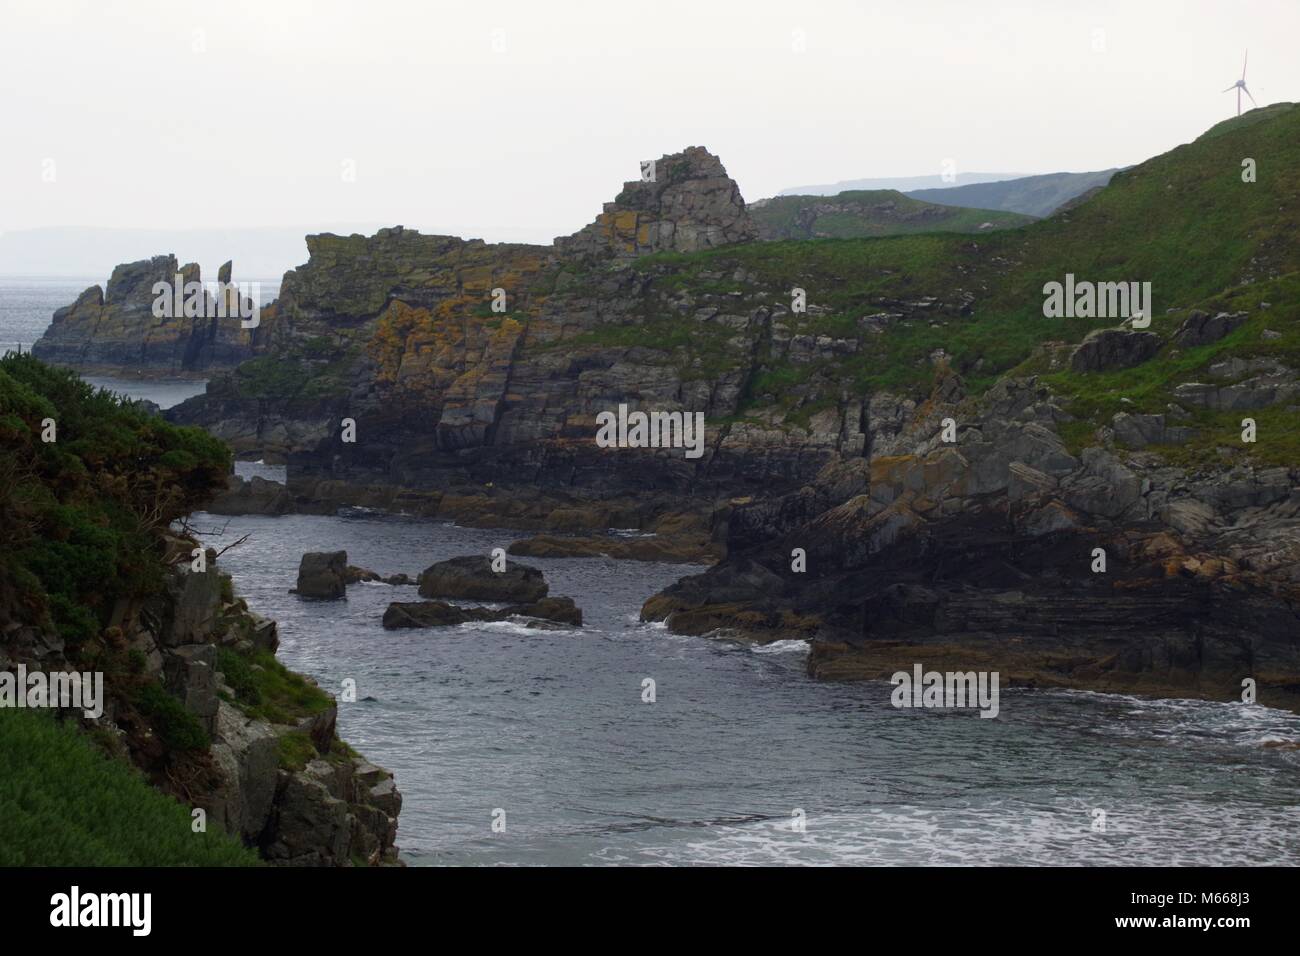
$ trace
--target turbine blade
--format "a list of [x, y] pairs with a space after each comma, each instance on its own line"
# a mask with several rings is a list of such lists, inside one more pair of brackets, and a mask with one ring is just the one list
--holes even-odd
[[1242, 80], [1245, 80], [1246, 73], [1246, 69], [1248, 57], [1248, 51], [1247, 49], [1243, 59], [1243, 67]]
[[1254, 101], [1253, 96], [1247, 88], [1243, 86], [1242, 88], [1251, 101], [1254, 106], [1258, 107], [1257, 101]]
[[1232, 90], [1237, 88], [1235, 84], [1222, 91], [1223, 92], [1227, 92], [1232, 91]]

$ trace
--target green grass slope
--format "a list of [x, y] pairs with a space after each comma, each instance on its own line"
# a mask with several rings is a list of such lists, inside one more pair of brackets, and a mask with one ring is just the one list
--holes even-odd
[[124, 762], [102, 754], [85, 734], [42, 711], [0, 709], [0, 866], [164, 866], [168, 865], [231, 866], [259, 865], [258, 856], [214, 827], [208, 832], [194, 833], [189, 808], [153, 789], [140, 774]]
[[[1225, 353], [1285, 357], [1300, 365], [1296, 326], [1300, 287], [1300, 110], [1286, 107], [1246, 115], [1194, 141], [1115, 175], [1110, 186], [1076, 209], [1026, 227], [975, 236], [932, 234], [871, 239], [792, 241], [737, 245], [690, 255], [657, 255], [637, 262], [667, 303], [678, 288], [739, 292], [744, 303], [770, 303], [798, 285], [824, 314], [796, 317], [798, 331], [835, 336], [861, 336], [860, 318], [927, 295], [940, 300], [934, 309], [863, 340], [866, 347], [822, 370], [768, 363], [758, 376], [788, 382], [819, 373], [837, 385], [861, 391], [892, 390], [925, 395], [934, 372], [929, 356], [939, 348], [976, 393], [1008, 370], [1049, 371], [1029, 360], [1044, 343], [1078, 343], [1091, 329], [1119, 324], [1111, 319], [1060, 319], [1043, 317], [1043, 284], [1073, 274], [1082, 281], [1151, 281], [1155, 331], [1168, 336], [1191, 308], [1249, 310], [1252, 321], [1223, 342], [1181, 355], [1170, 345], [1154, 361], [1111, 377], [1054, 373], [1052, 384], [1074, 401], [1087, 421], [1098, 425], [1112, 403], [1134, 392], [1144, 405], [1158, 406], [1177, 382], [1204, 376], [1210, 360]], [[672, 342], [672, 315], [667, 307], [643, 329], [653, 341]], [[694, 330], [689, 348], [725, 364], [728, 358]], [[1296, 415], [1275, 408], [1264, 412], [1281, 429]], [[1257, 162], [1258, 181], [1242, 182], [1242, 159]], [[974, 296], [968, 315], [948, 306]], [[753, 278], [743, 283], [717, 280], [738, 272]], [[1265, 340], [1265, 327], [1281, 336]]]
[[1028, 224], [1033, 218], [1011, 212], [962, 208], [922, 201], [894, 190], [859, 190], [842, 192], [833, 196], [780, 196], [750, 205], [750, 214], [759, 226], [762, 238], [770, 240], [826, 238], [852, 238], [900, 235], [928, 232], [988, 232], [988, 223], [993, 228], [1005, 228]]
[[1064, 204], [1089, 191], [1106, 185], [1115, 173], [1115, 169], [1081, 173], [1055, 173], [990, 183], [982, 183], [946, 188], [915, 190], [908, 193], [909, 197], [934, 203], [1018, 213], [1037, 218], [1048, 216]]

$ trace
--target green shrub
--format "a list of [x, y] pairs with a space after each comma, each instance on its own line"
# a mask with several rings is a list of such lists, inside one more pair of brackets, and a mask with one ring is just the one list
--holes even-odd
[[151, 681], [140, 686], [132, 698], [137, 708], [150, 719], [151, 726], [168, 748], [179, 752], [205, 750], [210, 746], [209, 738], [195, 716], [188, 711], [156, 681]]
[[226, 683], [231, 687], [240, 703], [254, 706], [262, 703], [262, 696], [255, 673], [246, 659], [235, 651], [222, 647], [218, 652], [218, 668], [221, 672]]

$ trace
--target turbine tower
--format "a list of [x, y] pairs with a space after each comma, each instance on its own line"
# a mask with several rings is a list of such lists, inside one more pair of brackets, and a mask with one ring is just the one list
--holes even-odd
[[1228, 92], [1233, 90], [1237, 90], [1237, 115], [1241, 116], [1241, 93], [1245, 92], [1255, 107], [1258, 107], [1247, 87], [1245, 80], [1248, 55], [1248, 50], [1243, 60], [1243, 70], [1241, 79], [1222, 92]]

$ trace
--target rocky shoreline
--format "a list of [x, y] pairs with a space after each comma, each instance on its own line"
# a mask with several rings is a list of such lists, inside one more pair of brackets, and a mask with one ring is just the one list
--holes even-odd
[[[1067, 417], [1047, 389], [1031, 378], [1004, 381], [980, 401], [965, 400], [950, 379], [926, 405], [903, 410], [897, 431], [872, 437], [876, 453], [855, 472], [856, 487], [839, 505], [810, 515], [798, 506], [753, 505], [734, 516], [727, 558], [704, 574], [684, 579], [646, 602], [642, 619], [664, 621], [675, 631], [767, 641], [796, 637], [810, 640], [809, 674], [826, 679], [884, 679], [919, 662], [998, 671], [1012, 686], [1061, 687], [1239, 701], [1246, 678], [1255, 681], [1259, 702], [1300, 711], [1300, 472], [1294, 469], [1248, 469], [1198, 476], [1114, 444], [1069, 452], [1054, 428]], [[962, 423], [953, 442], [942, 440], [944, 419]], [[791, 570], [795, 548], [806, 556], [804, 571]]]
[[[1106, 190], [1033, 227], [964, 237], [766, 243], [718, 158], [697, 146], [659, 159], [653, 181], [629, 181], [591, 225], [548, 246], [494, 245], [391, 228], [370, 237], [308, 236], [309, 262], [285, 275], [280, 300], [265, 309], [253, 357], [168, 413], [170, 421], [201, 426], [242, 454], [287, 463], [286, 486], [234, 480], [214, 508], [233, 514], [327, 513], [356, 506], [533, 533], [509, 546], [512, 555], [717, 563], [648, 599], [642, 615], [683, 633], [810, 641], [809, 673], [828, 679], [871, 679], [929, 658], [999, 668], [1013, 683], [1239, 699], [1243, 681], [1256, 681], [1260, 701], [1294, 709], [1300, 699], [1300, 474], [1291, 439], [1300, 391], [1294, 323], [1296, 251], [1271, 219], [1294, 195], [1251, 208], [1273, 239], [1230, 250], [1235, 267], [1170, 294], [1139, 326], [1099, 315], [1066, 327], [1027, 292], [1074, 271], [1094, 247], [1098, 270], [1149, 269], [1148, 248], [1163, 240], [1168, 199], [1155, 180], [1196, 183], [1184, 201], [1238, 210], [1242, 198], [1204, 185], [1240, 149], [1279, 150], [1300, 124], [1293, 113], [1192, 144], [1116, 175]], [[598, 415], [620, 407], [704, 415], [705, 441], [697, 458], [676, 447], [601, 448], [594, 439]], [[1255, 444], [1256, 418], [1269, 424], [1270, 445]]]

